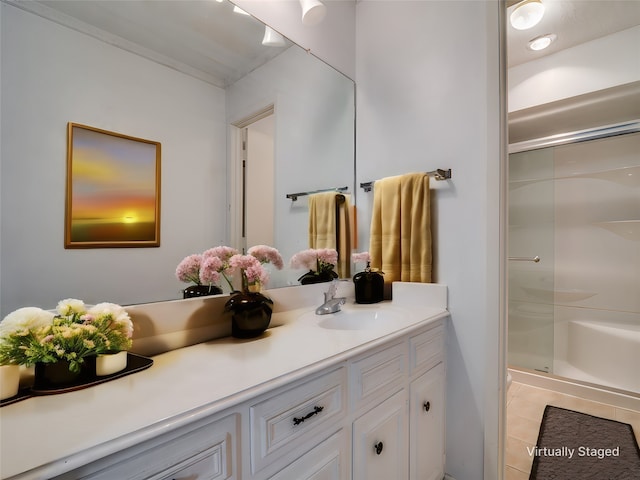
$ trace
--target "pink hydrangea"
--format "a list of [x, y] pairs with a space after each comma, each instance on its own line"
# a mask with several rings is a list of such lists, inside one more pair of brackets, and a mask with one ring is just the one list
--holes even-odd
[[205, 256], [200, 269], [199, 275], [199, 279], [201, 283], [211, 285], [215, 284], [217, 285], [220, 280], [221, 275], [220, 273], [224, 268], [224, 263], [219, 257], [215, 256]]
[[247, 290], [249, 285], [259, 284], [260, 285], [265, 284], [268, 280], [268, 274], [258, 259], [251, 255], [244, 255], [239, 254], [232, 256], [229, 260], [229, 264], [231, 272], [240, 272], [242, 279], [242, 285], [244, 290]]
[[294, 254], [290, 260], [290, 267], [299, 269], [304, 268], [312, 270], [316, 268], [317, 262], [317, 257], [316, 250], [312, 249], [307, 249]]
[[257, 245], [250, 248], [247, 253], [253, 256], [258, 259], [262, 263], [269, 263], [273, 264], [275, 268], [282, 269], [284, 264], [282, 257], [278, 251], [278, 250], [272, 247], [264, 245]]
[[176, 276], [178, 280], [187, 283], [192, 282], [198, 284], [200, 283], [199, 273], [202, 261], [202, 255], [198, 254], [194, 254], [186, 257], [180, 262], [176, 269]]
[[326, 264], [330, 264], [334, 266], [338, 263], [338, 254], [337, 250], [333, 249], [320, 249], [315, 252], [317, 252], [317, 256], [319, 261]]
[[297, 253], [290, 260], [290, 266], [293, 268], [305, 268], [317, 272], [325, 272], [333, 270], [338, 260], [338, 254], [336, 249], [308, 249]]
[[208, 257], [213, 256], [220, 258], [223, 262], [227, 262], [231, 257], [239, 253], [239, 251], [231, 247], [225, 246], [219, 246], [207, 250], [202, 254], [204, 258]]

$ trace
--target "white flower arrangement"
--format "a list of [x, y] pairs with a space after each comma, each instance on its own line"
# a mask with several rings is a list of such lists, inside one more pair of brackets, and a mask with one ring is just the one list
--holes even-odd
[[64, 360], [69, 362], [69, 369], [74, 372], [79, 371], [86, 357], [127, 350], [132, 346], [133, 324], [126, 310], [119, 305], [111, 303], [101, 303], [89, 308], [81, 300], [67, 299], [59, 302], [55, 313], [32, 307], [21, 308], [7, 315], [0, 323], [0, 364], [32, 365], [36, 363], [53, 363]]

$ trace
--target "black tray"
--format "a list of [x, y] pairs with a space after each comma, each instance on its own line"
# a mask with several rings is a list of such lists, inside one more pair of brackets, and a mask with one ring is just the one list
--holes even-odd
[[28, 387], [21, 389], [16, 396], [5, 399], [0, 401], [0, 407], [7, 405], [36, 396], [48, 395], [64, 393], [79, 390], [110, 381], [111, 380], [129, 375], [150, 368], [154, 361], [150, 358], [127, 352], [127, 364], [126, 368], [118, 372], [109, 375], [97, 377], [87, 380], [79, 381], [76, 383], [62, 387], [40, 388]]

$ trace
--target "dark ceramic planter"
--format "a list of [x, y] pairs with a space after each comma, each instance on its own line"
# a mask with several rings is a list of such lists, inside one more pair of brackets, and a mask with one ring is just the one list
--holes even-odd
[[35, 364], [34, 381], [34, 388], [39, 389], [58, 388], [69, 387], [84, 382], [89, 381], [95, 378], [95, 374], [96, 356], [85, 357], [79, 372], [74, 372], [69, 369], [69, 361], [61, 360], [51, 363], [43, 363], [39, 362]]
[[316, 272], [310, 270], [298, 279], [302, 285], [321, 283], [330, 282], [333, 280], [338, 278], [338, 274], [334, 271], [316, 273]]
[[221, 288], [215, 285], [191, 285], [183, 290], [183, 297], [184, 299], [196, 297], [215, 295], [222, 294], [223, 292]]
[[245, 293], [234, 293], [225, 305], [225, 311], [230, 311], [232, 315], [232, 336], [236, 338], [253, 338], [261, 335], [269, 326], [271, 318], [273, 302], [271, 299], [260, 293], [249, 292]]

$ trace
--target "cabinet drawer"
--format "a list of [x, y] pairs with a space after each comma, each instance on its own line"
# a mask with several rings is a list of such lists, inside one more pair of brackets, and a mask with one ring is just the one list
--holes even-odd
[[406, 343], [399, 343], [353, 362], [351, 366], [353, 393], [353, 409], [358, 409], [372, 402], [379, 403], [382, 396], [388, 396], [403, 385], [406, 374]]
[[203, 422], [200, 427], [183, 434], [162, 436], [127, 449], [55, 478], [55, 480], [115, 480], [167, 480], [171, 479], [182, 480], [230, 480], [237, 479], [237, 463], [239, 435], [239, 417], [234, 414], [219, 420]]
[[254, 474], [283, 456], [295, 458], [308, 449], [311, 442], [317, 443], [318, 435], [342, 419], [346, 412], [346, 368], [340, 368], [331, 372], [306, 382], [298, 384], [292, 388], [281, 391], [250, 407], [251, 439], [251, 467]]
[[177, 465], [176, 466], [148, 479], [149, 480], [224, 480], [231, 478], [231, 471], [227, 468], [228, 464], [223, 443], [219, 444]]
[[443, 360], [444, 342], [444, 326], [441, 324], [437, 326], [410, 338], [410, 375], [414, 375], [428, 370], [439, 363]]

